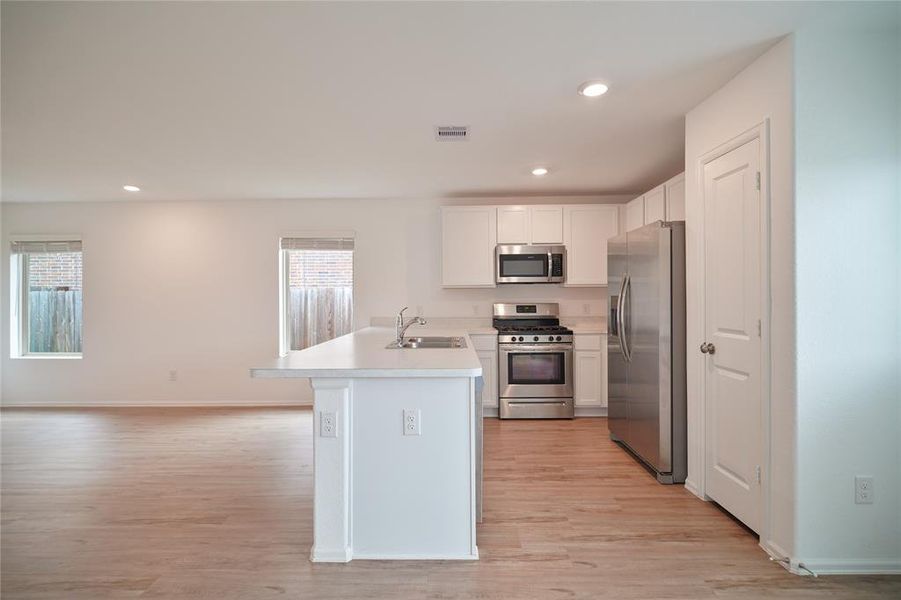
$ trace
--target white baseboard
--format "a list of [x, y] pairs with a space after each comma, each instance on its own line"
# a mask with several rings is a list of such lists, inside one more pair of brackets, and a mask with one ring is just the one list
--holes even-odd
[[805, 568], [819, 575], [848, 575], [852, 574], [887, 575], [901, 575], [901, 560], [879, 560], [857, 559], [811, 559], [797, 561]]
[[901, 574], [901, 560], [839, 559], [800, 559], [790, 556], [788, 552], [780, 546], [768, 540], [761, 540], [760, 547], [776, 562], [792, 573], [799, 576], [822, 575], [852, 575], [856, 574], [869, 575], [896, 575]]
[[477, 547], [473, 553], [461, 554], [406, 554], [384, 553], [373, 552], [353, 553], [352, 559], [357, 560], [403, 560], [424, 561], [445, 560], [464, 561], [479, 560], [479, 553]]
[[483, 407], [483, 418], [498, 417], [499, 411], [498, 407]]
[[697, 484], [693, 481], [687, 478], [684, 484], [685, 489], [703, 501], [707, 501], [707, 498], [701, 493], [699, 488]]
[[791, 573], [797, 575], [810, 575], [797, 567], [797, 561], [791, 558], [788, 552], [778, 545], [769, 540], [760, 539], [759, 546], [770, 556], [768, 557]]
[[310, 558], [310, 562], [343, 563], [349, 562], [354, 557], [352, 548], [346, 548], [342, 550], [320, 551], [314, 545], [311, 549]]

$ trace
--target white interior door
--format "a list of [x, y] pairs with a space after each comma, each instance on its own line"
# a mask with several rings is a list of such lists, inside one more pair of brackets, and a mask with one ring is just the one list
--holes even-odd
[[759, 182], [760, 140], [756, 138], [704, 165], [705, 295], [705, 348], [706, 428], [706, 494], [755, 531], [759, 531], [762, 508], [760, 469], [762, 453], [761, 348], [760, 328], [761, 310], [761, 220]]

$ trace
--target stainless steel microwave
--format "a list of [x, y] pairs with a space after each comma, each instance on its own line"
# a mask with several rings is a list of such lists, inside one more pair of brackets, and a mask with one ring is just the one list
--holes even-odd
[[497, 245], [496, 250], [496, 280], [497, 284], [520, 283], [561, 283], [565, 281], [565, 261], [566, 251], [564, 246], [540, 245]]

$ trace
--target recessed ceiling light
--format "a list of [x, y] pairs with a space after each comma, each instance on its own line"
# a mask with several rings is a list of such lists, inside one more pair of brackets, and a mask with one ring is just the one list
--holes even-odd
[[141, 190], [138, 186], [130, 185], [124, 185], [123, 188], [126, 191], [133, 192], [137, 192]]
[[588, 97], [597, 97], [603, 95], [608, 91], [608, 86], [602, 83], [595, 81], [591, 82], [586, 82], [581, 85], [578, 90], [579, 94]]
[[536, 167], [530, 172], [535, 176], [543, 176], [547, 174], [548, 173], [548, 169], [544, 167]]

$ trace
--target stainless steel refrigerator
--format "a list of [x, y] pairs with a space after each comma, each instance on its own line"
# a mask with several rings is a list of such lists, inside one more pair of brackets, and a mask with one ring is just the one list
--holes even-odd
[[657, 222], [608, 240], [608, 299], [609, 303], [608, 344], [608, 423], [611, 439], [621, 444], [654, 472], [661, 483], [683, 483], [687, 471], [686, 388], [685, 228], [683, 222]]

